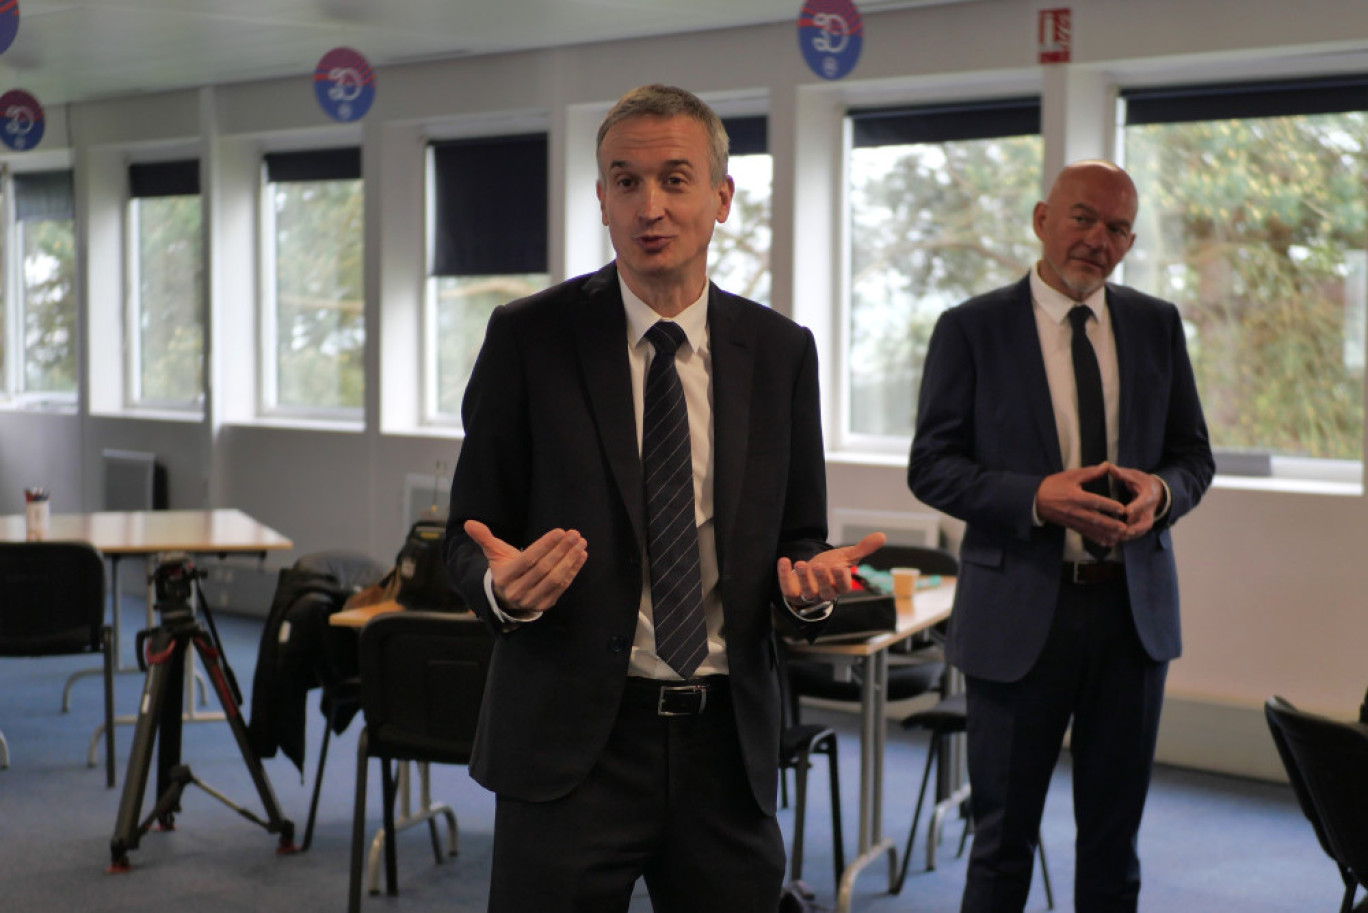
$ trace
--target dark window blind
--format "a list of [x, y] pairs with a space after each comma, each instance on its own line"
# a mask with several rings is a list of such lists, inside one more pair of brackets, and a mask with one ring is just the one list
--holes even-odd
[[1126, 125], [1133, 125], [1334, 113], [1368, 110], [1368, 76], [1352, 75], [1309, 79], [1155, 87], [1123, 90], [1121, 94], [1126, 103]]
[[137, 163], [129, 165], [129, 196], [136, 198], [195, 195], [200, 194], [199, 162], [191, 160], [148, 163]]
[[361, 178], [361, 149], [354, 147], [267, 153], [264, 158], [267, 181], [272, 183], [341, 180], [355, 180]]
[[438, 276], [467, 276], [544, 273], [548, 270], [548, 141], [544, 133], [512, 136], [434, 142], [432, 146], [435, 204], [431, 272]]
[[74, 198], [71, 170], [52, 171], [16, 173], [13, 180], [16, 220], [23, 221], [74, 220]]
[[890, 108], [856, 109], [849, 113], [855, 147], [923, 144], [1039, 134], [1040, 128], [1040, 104], [1037, 98], [960, 102]]

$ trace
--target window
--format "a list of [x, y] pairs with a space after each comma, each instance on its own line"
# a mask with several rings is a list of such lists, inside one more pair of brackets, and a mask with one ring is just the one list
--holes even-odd
[[1038, 101], [1026, 100], [856, 111], [850, 114], [849, 192], [850, 292], [846, 318], [842, 399], [842, 444], [875, 450], [904, 450], [914, 427], [916, 395], [929, 336], [941, 311], [968, 298], [1022, 278], [1039, 253], [1031, 229], [1031, 213], [1040, 194], [1042, 163]]
[[130, 165], [129, 237], [133, 240], [130, 262], [130, 299], [127, 311], [128, 364], [126, 369], [128, 400], [135, 405], [163, 408], [190, 408], [199, 406], [203, 392], [203, 264], [198, 161], [182, 161]]
[[7, 239], [6, 264], [18, 263], [18, 273], [6, 276], [7, 297], [14, 305], [6, 309], [6, 324], [15, 328], [6, 338], [6, 383], [16, 397], [33, 400], [74, 401], [77, 383], [77, 318], [74, 213], [71, 171], [17, 173], [12, 180], [15, 204], [13, 234]]
[[268, 154], [265, 158], [266, 284], [263, 320], [263, 407], [270, 412], [349, 418], [360, 416], [364, 394], [363, 196], [360, 149], [338, 149]]
[[1368, 77], [1275, 83], [1184, 87], [1125, 92], [1124, 159], [1137, 184], [1141, 203], [1135, 246], [1125, 262], [1127, 283], [1176, 302], [1183, 313], [1190, 351], [1220, 472], [1322, 477], [1335, 461], [1363, 460], [1365, 303], [1368, 293], [1368, 211], [1365, 206], [1368, 163]]
[[549, 282], [547, 262], [548, 164], [547, 137], [542, 133], [515, 136], [444, 141], [431, 144], [429, 172], [432, 178], [430, 279], [425, 324], [425, 409], [430, 422], [457, 423], [466, 385], [482, 343], [487, 319], [495, 307], [545, 288]]
[[771, 242], [772, 159], [767, 146], [767, 119], [762, 116], [724, 119], [730, 142], [729, 172], [734, 179], [735, 192], [728, 220], [715, 228], [709, 249], [708, 268], [710, 278], [721, 288], [769, 306], [771, 302], [770, 246]]

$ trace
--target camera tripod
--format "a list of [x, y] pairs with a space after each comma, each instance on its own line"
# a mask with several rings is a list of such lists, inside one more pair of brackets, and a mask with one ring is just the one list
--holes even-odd
[[[158, 609], [163, 612], [163, 624], [138, 634], [138, 651], [146, 660], [147, 673], [139, 709], [125, 785], [111, 843], [112, 861], [108, 872], [124, 872], [130, 869], [128, 854], [156, 822], [166, 831], [174, 828], [174, 814], [180, 810], [180, 794], [193, 783], [247, 819], [280, 836], [277, 853], [294, 852], [293, 823], [285, 818], [259, 758], [249, 743], [246, 727], [239, 710], [240, 701], [222, 652], [193, 617], [188, 602], [167, 607], [158, 602]], [[195, 777], [188, 766], [181, 763], [181, 697], [184, 686], [186, 655], [192, 645], [201, 660], [221, 704], [265, 810], [265, 821]], [[150, 814], [140, 823], [138, 818], [144, 799], [154, 743], [158, 738], [157, 800]]]

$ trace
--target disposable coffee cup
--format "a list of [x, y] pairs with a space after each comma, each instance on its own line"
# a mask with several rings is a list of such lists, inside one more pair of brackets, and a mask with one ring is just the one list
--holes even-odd
[[919, 576], [919, 571], [914, 568], [893, 568], [891, 571], [894, 595], [901, 598], [909, 598], [913, 596]]
[[25, 488], [26, 514], [26, 539], [32, 541], [43, 540], [48, 536], [50, 513], [48, 493], [45, 489], [37, 488]]

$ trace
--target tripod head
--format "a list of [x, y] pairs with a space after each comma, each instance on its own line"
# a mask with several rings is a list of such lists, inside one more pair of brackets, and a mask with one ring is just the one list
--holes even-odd
[[158, 564], [151, 577], [155, 600], [154, 605], [166, 624], [193, 619], [192, 600], [195, 580], [206, 577], [207, 573], [196, 569], [189, 555], [183, 552], [168, 552], [160, 555]]

